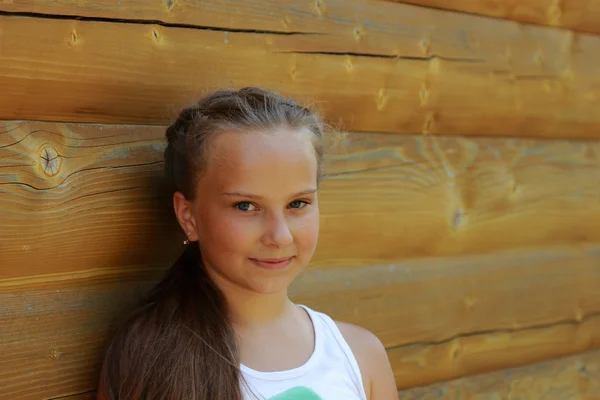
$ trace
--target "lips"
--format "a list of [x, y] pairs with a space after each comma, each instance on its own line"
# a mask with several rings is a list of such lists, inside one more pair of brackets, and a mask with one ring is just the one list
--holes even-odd
[[294, 258], [294, 256], [286, 258], [268, 259], [261, 259], [249, 258], [252, 262], [262, 268], [274, 270], [278, 269], [282, 269], [288, 266]]

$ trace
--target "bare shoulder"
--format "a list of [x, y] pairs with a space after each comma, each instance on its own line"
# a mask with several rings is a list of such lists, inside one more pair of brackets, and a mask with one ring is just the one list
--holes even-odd
[[385, 348], [377, 336], [368, 330], [359, 326], [343, 322], [336, 321], [336, 324], [342, 335], [350, 347], [359, 365], [366, 393], [369, 400], [398, 400], [398, 393], [392, 369]]

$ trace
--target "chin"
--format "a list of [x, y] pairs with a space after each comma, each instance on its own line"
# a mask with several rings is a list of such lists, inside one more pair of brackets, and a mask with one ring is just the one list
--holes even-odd
[[274, 294], [286, 292], [297, 276], [301, 273], [303, 268], [299, 268], [296, 264], [297, 260], [287, 268], [279, 271], [260, 271], [248, 281], [246, 286], [251, 290], [257, 293], [264, 294]]

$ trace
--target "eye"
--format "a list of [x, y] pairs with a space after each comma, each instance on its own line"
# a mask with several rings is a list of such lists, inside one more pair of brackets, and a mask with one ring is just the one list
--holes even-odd
[[300, 200], [295, 200], [289, 204], [289, 208], [299, 209], [303, 208], [310, 203]]
[[246, 212], [254, 211], [256, 208], [252, 203], [248, 202], [239, 202], [234, 205], [234, 207], [241, 211]]

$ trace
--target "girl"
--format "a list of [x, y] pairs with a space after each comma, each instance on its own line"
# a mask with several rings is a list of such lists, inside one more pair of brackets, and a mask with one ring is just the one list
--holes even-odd
[[315, 249], [319, 228], [319, 213], [317, 195], [323, 151], [323, 127], [316, 115], [289, 99], [259, 88], [245, 88], [238, 90], [218, 90], [182, 112], [166, 133], [168, 144], [164, 154], [166, 175], [173, 185], [173, 205], [177, 219], [187, 236], [184, 252], [142, 305], [118, 332], [107, 350], [100, 379], [99, 400], [173, 399], [178, 400], [240, 400], [244, 399], [289, 400], [390, 400], [399, 398], [385, 348], [373, 334], [357, 326], [333, 321], [329, 316], [291, 302], [288, 296], [288, 287], [309, 262]]

